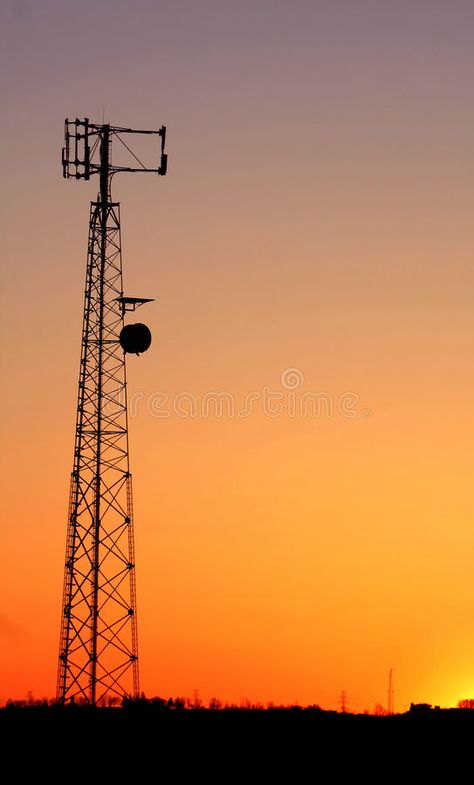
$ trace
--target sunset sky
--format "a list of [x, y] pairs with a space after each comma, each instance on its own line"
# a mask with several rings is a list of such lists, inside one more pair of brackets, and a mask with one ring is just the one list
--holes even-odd
[[[141, 688], [149, 695], [199, 695], [237, 702], [315, 703], [335, 709], [345, 689], [350, 710], [362, 711], [387, 702], [388, 671], [394, 669], [395, 709], [406, 710], [411, 701], [447, 705], [474, 696], [473, 488], [473, 393], [474, 3], [470, 0], [133, 0], [2, 0], [0, 7], [2, 285], [2, 675], [0, 699], [55, 696], [69, 477], [72, 464], [89, 207], [98, 184], [63, 180], [60, 163], [64, 119], [87, 116], [94, 122], [153, 129], [168, 126], [169, 176], [123, 174], [113, 178], [113, 196], [121, 202], [125, 294], [157, 298], [139, 313], [154, 333], [149, 353], [128, 359], [131, 459], [134, 481]], [[150, 161], [158, 155], [151, 137], [139, 145]], [[226, 405], [216, 411], [211, 395], [226, 393]]]

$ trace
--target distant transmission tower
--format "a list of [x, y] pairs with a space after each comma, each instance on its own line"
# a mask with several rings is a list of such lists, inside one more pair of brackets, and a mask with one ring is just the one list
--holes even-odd
[[[141, 353], [151, 344], [151, 333], [144, 324], [124, 324], [125, 315], [150, 299], [123, 296], [119, 204], [111, 198], [111, 179], [117, 172], [153, 172], [166, 175], [167, 157], [164, 151], [166, 128], [155, 131], [143, 131], [91, 123], [86, 119], [65, 122], [65, 146], [62, 157], [63, 177], [89, 180], [92, 174], [99, 174], [99, 193], [96, 201], [91, 202], [74, 457], [70, 489], [57, 689], [57, 700], [62, 703], [73, 701], [95, 705], [139, 693], [132, 485], [129, 463], [125, 352]], [[160, 165], [156, 168], [145, 167], [122, 137], [130, 134], [157, 134], [161, 139]], [[132, 166], [112, 165], [112, 140], [118, 140], [133, 159]]]
[[347, 706], [348, 698], [347, 694], [345, 690], [342, 690], [340, 696], [339, 704], [340, 704], [341, 709], [341, 713], [347, 713]]
[[390, 716], [394, 714], [394, 699], [393, 676], [393, 670], [391, 667], [389, 671], [388, 688], [387, 712]]

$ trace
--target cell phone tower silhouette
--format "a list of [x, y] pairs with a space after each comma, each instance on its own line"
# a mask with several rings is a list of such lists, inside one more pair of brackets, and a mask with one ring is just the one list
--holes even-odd
[[[73, 466], [70, 488], [57, 686], [57, 702], [73, 702], [99, 705], [139, 695], [139, 682], [132, 482], [129, 464], [126, 365], [126, 353], [139, 354], [149, 348], [152, 334], [144, 324], [125, 324], [126, 315], [151, 299], [124, 296], [122, 280], [120, 205], [111, 198], [112, 177], [119, 172], [152, 172], [165, 176], [167, 168], [165, 149], [166, 127], [153, 131], [144, 131], [90, 122], [86, 119], [65, 120], [65, 146], [62, 153], [63, 177], [88, 180], [97, 173], [99, 180], [99, 192], [96, 201], [91, 202]], [[160, 139], [159, 167], [146, 167], [123, 139], [133, 134], [157, 135]], [[131, 158], [131, 166], [113, 165], [111, 144], [119, 141]]]

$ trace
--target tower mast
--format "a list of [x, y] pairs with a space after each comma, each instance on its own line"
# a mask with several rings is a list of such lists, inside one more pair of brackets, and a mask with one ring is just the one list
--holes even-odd
[[387, 711], [388, 715], [394, 715], [394, 699], [393, 676], [393, 669], [391, 668], [389, 669], [388, 688], [388, 692]]
[[[125, 314], [150, 299], [123, 296], [120, 207], [111, 197], [111, 180], [115, 173], [145, 171], [166, 175], [167, 157], [164, 151], [166, 129], [143, 131], [90, 123], [86, 120], [65, 121], [65, 145], [62, 158], [64, 177], [89, 180], [92, 174], [99, 174], [99, 193], [96, 201], [91, 203], [73, 468], [70, 487], [57, 688], [57, 700], [62, 703], [74, 701], [96, 705], [139, 693], [132, 484], [129, 463], [125, 352], [144, 352], [152, 340], [145, 325], [124, 325]], [[158, 134], [161, 138], [160, 167], [145, 167], [122, 139], [123, 134]], [[118, 139], [141, 167], [117, 166], [112, 163], [112, 139]]]

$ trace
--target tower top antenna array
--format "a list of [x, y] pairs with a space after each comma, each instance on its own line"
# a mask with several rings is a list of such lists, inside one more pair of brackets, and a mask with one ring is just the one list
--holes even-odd
[[[91, 203], [74, 452], [69, 501], [57, 689], [57, 700], [62, 703], [70, 701], [113, 705], [125, 696], [138, 696], [139, 686], [132, 485], [129, 460], [125, 355], [146, 351], [151, 343], [151, 333], [145, 325], [123, 323], [127, 313], [148, 302], [150, 298], [124, 296], [122, 280], [120, 205], [111, 199], [112, 176], [119, 172], [152, 172], [165, 176], [167, 169], [167, 156], [165, 152], [166, 128], [148, 131], [92, 123], [87, 119], [65, 120], [65, 145], [62, 152], [63, 177], [88, 180], [96, 173], [99, 177], [99, 193], [96, 201]], [[157, 135], [161, 140], [158, 166], [146, 166], [123, 138], [131, 134]], [[112, 143], [115, 139], [125, 149], [131, 165], [115, 164], [112, 159]]]
[[[89, 180], [92, 174], [96, 173], [103, 177], [106, 172], [109, 177], [118, 172], [154, 172], [163, 176], [167, 174], [167, 155], [164, 151], [166, 138], [166, 126], [161, 126], [160, 130], [141, 130], [103, 124], [99, 125], [90, 122], [88, 118], [73, 120], [65, 119], [65, 146], [62, 151], [63, 177]], [[128, 134], [143, 135], [158, 135], [161, 139], [160, 165], [155, 168], [145, 166], [142, 162], [124, 141], [121, 136]], [[113, 165], [109, 159], [105, 160], [102, 154], [102, 145], [105, 141], [109, 149], [114, 136], [126, 148], [134, 161], [136, 166]]]

